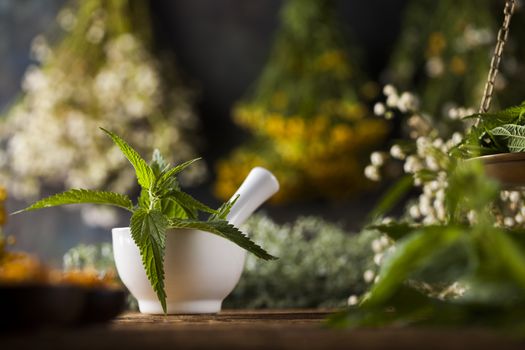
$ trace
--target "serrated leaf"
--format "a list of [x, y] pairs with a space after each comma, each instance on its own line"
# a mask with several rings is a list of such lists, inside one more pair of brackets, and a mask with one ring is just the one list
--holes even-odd
[[182, 220], [174, 219], [169, 222], [169, 228], [182, 228], [195, 229], [209, 232], [229, 240], [244, 249], [265, 260], [273, 260], [278, 258], [271, 255], [245, 235], [238, 229], [224, 220], [219, 220], [207, 222], [188, 220]]
[[156, 177], [160, 176], [160, 174], [168, 169], [170, 165], [164, 158], [158, 149], [154, 149], [150, 166], [153, 171], [153, 172]]
[[75, 204], [105, 204], [120, 207], [131, 211], [133, 208], [133, 204], [129, 198], [125, 195], [112, 192], [88, 190], [82, 189], [73, 189], [47, 197], [36, 202], [30, 206], [12, 214], [16, 214], [22, 212], [57, 206]]
[[164, 260], [166, 232], [168, 221], [160, 212], [155, 210], [149, 211], [141, 208], [135, 211], [131, 218], [130, 227], [132, 237], [139, 249], [145, 271], [153, 289], [155, 291], [165, 313], [167, 312], [166, 303], [166, 295], [164, 283]]
[[525, 152], [525, 126], [518, 125], [514, 124], [507, 124], [495, 128], [490, 130], [490, 134], [495, 137], [503, 144], [507, 147], [510, 152]]
[[177, 202], [180, 206], [192, 212], [201, 211], [213, 214], [217, 214], [217, 211], [213, 209], [202, 203], [188, 194], [184, 192], [180, 191], [171, 191], [168, 198], [170, 198]]
[[163, 214], [168, 218], [172, 218], [187, 219], [188, 215], [185, 209], [172, 199], [168, 198], [167, 198], [160, 200], [161, 209]]
[[218, 220], [216, 219], [226, 220], [226, 218], [230, 212], [232, 208], [239, 198], [240, 196], [239, 194], [234, 198], [224, 203], [217, 209], [217, 213], [215, 214], [210, 215], [209, 219], [207, 220], [209, 221]]
[[137, 179], [139, 184], [142, 188], [149, 189], [151, 188], [155, 180], [155, 176], [152, 169], [140, 155], [125, 141], [117, 135], [103, 128], [101, 128], [113, 141], [120, 149], [124, 155], [132, 165], [135, 170]]
[[201, 159], [202, 158], [196, 158], [191, 160], [190, 160], [180, 164], [170, 169], [165, 170], [164, 172], [160, 174], [160, 176], [156, 182], [156, 185], [157, 189], [161, 189], [165, 187], [166, 187], [166, 183], [170, 181], [172, 179], [179, 173], [195, 162]]
[[489, 154], [504, 153], [509, 151], [506, 147], [493, 142], [488, 143], [485, 141], [496, 141], [491, 139], [491, 130], [504, 125], [521, 125], [525, 124], [525, 105], [521, 105], [508, 108], [501, 111], [486, 113], [478, 113], [468, 117], [466, 117], [472, 119], [479, 118], [480, 122], [478, 126], [473, 128], [466, 136], [464, 140], [458, 149], [464, 153], [464, 155], [472, 157]]
[[513, 106], [500, 111], [495, 112], [481, 113], [476, 113], [472, 115], [465, 118], [466, 119], [473, 119], [478, 118], [480, 121], [480, 126], [482, 126], [490, 129], [500, 125], [507, 124], [514, 124], [519, 122], [521, 118], [525, 115], [525, 105], [521, 104], [523, 105], [517, 106]]

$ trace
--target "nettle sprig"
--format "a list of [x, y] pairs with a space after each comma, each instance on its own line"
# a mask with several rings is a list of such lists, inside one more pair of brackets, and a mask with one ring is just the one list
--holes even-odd
[[474, 120], [479, 118], [479, 124], [468, 133], [464, 141], [460, 146], [461, 155], [467, 158], [476, 156], [503, 153], [525, 152], [525, 101], [519, 105], [507, 108], [500, 111], [474, 114], [468, 117], [466, 117]]
[[[166, 231], [172, 228], [195, 229], [206, 231], [229, 240], [264, 260], [272, 260], [276, 258], [252, 241], [237, 228], [228, 222], [226, 218], [236, 199], [226, 202], [217, 210], [211, 208], [181, 190], [177, 178], [178, 174], [200, 158], [194, 159], [173, 167], [167, 163], [158, 151], [154, 152], [150, 165], [125, 141], [117, 135], [105, 129], [101, 128], [113, 141], [119, 148], [135, 169], [137, 181], [141, 188], [141, 193], [135, 205], [127, 195], [111, 192], [81, 189], [72, 189], [43, 199], [16, 213], [63, 205], [85, 203], [110, 205], [122, 208], [131, 212], [130, 226], [132, 238], [139, 248], [145, 270], [149, 280], [165, 312], [166, 312], [166, 295], [164, 283], [164, 262]], [[200, 211], [209, 215], [208, 220], [199, 220]]]

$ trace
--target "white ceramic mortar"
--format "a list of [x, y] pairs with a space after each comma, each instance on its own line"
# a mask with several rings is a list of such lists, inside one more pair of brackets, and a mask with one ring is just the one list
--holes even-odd
[[[166, 249], [164, 261], [165, 277], [165, 288], [167, 296], [167, 314], [178, 314], [215, 313], [220, 312], [222, 302], [237, 284], [243, 269], [246, 251], [235, 244], [214, 234], [203, 231], [184, 229], [169, 229], [166, 234]], [[114, 258], [119, 276], [131, 293], [138, 301], [140, 312], [150, 314], [164, 314], [161, 305], [147, 278], [138, 249], [131, 236], [129, 227], [112, 229]], [[279, 190], [279, 184], [275, 177], [266, 169], [258, 167], [253, 169], [232, 198], [241, 195], [228, 215], [229, 222], [238, 227], [263, 203]]]

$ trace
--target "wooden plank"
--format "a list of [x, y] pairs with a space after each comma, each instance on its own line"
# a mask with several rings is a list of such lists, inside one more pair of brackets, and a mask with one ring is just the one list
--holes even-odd
[[319, 325], [330, 314], [335, 310], [264, 310], [260, 311], [250, 310], [244, 310], [240, 311], [234, 310], [226, 310], [218, 314], [198, 315], [146, 315], [138, 313], [127, 313], [120, 316], [112, 323], [113, 328], [118, 329], [126, 327], [141, 327], [145, 328], [149, 326], [168, 326], [172, 325], [183, 326], [205, 325], [224, 326], [233, 325], [237, 326], [244, 325], [250, 325], [255, 327], [284, 325]]
[[133, 313], [123, 315], [110, 324], [71, 329], [51, 329], [35, 332], [24, 332], [0, 335], [0, 349], [7, 349], [121, 349], [227, 349], [232, 350], [241, 349], [377, 349], [384, 348], [407, 349], [525, 349], [525, 341], [488, 330], [478, 329], [438, 329], [404, 328], [341, 330], [328, 329], [322, 326], [322, 321], [330, 310], [288, 310], [248, 311], [227, 311], [214, 315], [151, 316]]

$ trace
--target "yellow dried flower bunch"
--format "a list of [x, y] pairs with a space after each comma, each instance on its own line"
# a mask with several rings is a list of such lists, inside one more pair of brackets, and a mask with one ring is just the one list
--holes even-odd
[[5, 224], [7, 220], [7, 217], [5, 205], [5, 201], [7, 200], [7, 191], [5, 188], [5, 187], [0, 186], [0, 226], [6, 225]]
[[254, 134], [254, 142], [234, 151], [228, 159], [221, 160], [217, 165], [217, 179], [215, 191], [220, 198], [228, 198], [253, 166], [262, 165], [269, 168], [280, 178], [281, 192], [272, 200], [283, 201], [309, 197], [344, 197], [363, 187], [364, 156], [385, 137], [387, 130], [385, 123], [378, 119], [369, 118], [369, 110], [361, 101], [360, 91], [369, 96], [371, 86], [360, 77], [341, 38], [336, 24], [333, 0], [287, 0], [282, 11], [282, 27], [276, 40], [271, 57], [257, 83], [254, 94], [234, 107], [233, 118], [235, 123]]

